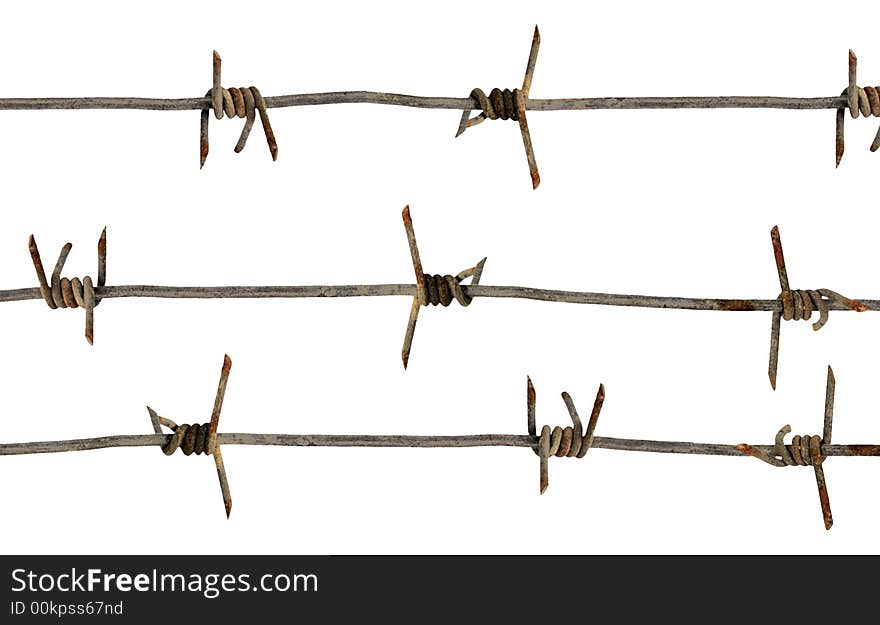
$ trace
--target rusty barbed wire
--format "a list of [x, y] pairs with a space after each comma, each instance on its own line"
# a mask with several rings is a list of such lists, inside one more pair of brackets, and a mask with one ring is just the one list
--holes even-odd
[[455, 276], [434, 274], [435, 275], [423, 274], [423, 278], [427, 300], [424, 305], [428, 305], [448, 307], [454, 300], [463, 306], [467, 306], [471, 303], [472, 299], [464, 290], [461, 286], [461, 281], [469, 275], [467, 271], [464, 271]]
[[408, 367], [412, 342], [421, 306], [436, 305], [440, 300], [440, 284], [444, 284], [452, 293], [461, 306], [469, 306], [472, 301], [472, 297], [466, 293], [461, 283], [463, 279], [471, 278], [471, 287], [478, 286], [481, 278], [484, 265], [487, 259], [485, 257], [473, 267], [462, 271], [454, 277], [430, 276], [423, 271], [419, 252], [408, 205], [402, 212], [402, 216], [416, 279], [415, 291], [401, 353], [404, 369]]
[[781, 320], [810, 320], [813, 310], [819, 310], [820, 319], [811, 325], [814, 331], [820, 330], [828, 322], [830, 306], [833, 305], [858, 312], [863, 312], [872, 309], [860, 301], [850, 299], [829, 289], [805, 290], [794, 290], [790, 288], [778, 226], [771, 228], [771, 238], [781, 291], [778, 297], [779, 308], [773, 311], [768, 372], [771, 385], [775, 391], [777, 378], [779, 340]]
[[[540, 459], [540, 493], [544, 493], [549, 485], [549, 460], [550, 456], [583, 458], [593, 445], [595, 439], [594, 434], [600, 412], [605, 400], [605, 384], [600, 384], [593, 406], [592, 413], [585, 432], [571, 396], [566, 392], [562, 392], [562, 398], [568, 410], [573, 426], [566, 427], [556, 426], [551, 429], [549, 425], [543, 425], [539, 439], [537, 452]], [[527, 400], [530, 404], [528, 410], [528, 428], [530, 436], [534, 436], [535, 391], [531, 379], [527, 377]]]
[[[50, 309], [83, 307], [86, 313], [85, 328], [85, 336], [89, 344], [93, 344], [94, 330], [94, 309], [102, 299], [97, 296], [90, 276], [86, 276], [81, 280], [77, 276], [72, 279], [59, 277], [72, 247], [71, 243], [66, 243], [61, 250], [51, 277], [51, 283], [47, 282], [39, 251], [34, 236], [29, 237], [29, 251], [38, 277], [40, 294]], [[104, 287], [106, 280], [106, 227], [102, 232], [98, 244], [98, 287]]]
[[[843, 156], [845, 147], [844, 134], [845, 111], [848, 107], [852, 119], [857, 119], [860, 114], [866, 118], [871, 116], [880, 117], [880, 96], [878, 96], [878, 87], [868, 87], [862, 88], [857, 86], [857, 57], [853, 51], [849, 49], [848, 64], [848, 86], [842, 93], [846, 98], [846, 107], [838, 109], [836, 119], [836, 165], [838, 167]], [[879, 127], [870, 148], [870, 152], [875, 152], [880, 146], [880, 129]]]
[[830, 529], [833, 521], [824, 473], [823, 464], [827, 454], [822, 449], [827, 449], [831, 443], [834, 397], [836, 384], [832, 368], [829, 366], [827, 372], [825, 407], [823, 433], [822, 437], [815, 435], [800, 436], [796, 434], [789, 445], [785, 445], [783, 438], [792, 431], [790, 425], [784, 425], [777, 433], [772, 453], [746, 444], [739, 445], [738, 449], [776, 467], [803, 466], [812, 466], [815, 474], [823, 517], [826, 529]]
[[[236, 117], [246, 119], [238, 141], [234, 149], [236, 153], [241, 152], [245, 146], [258, 112], [273, 162], [277, 159], [278, 149], [275, 137], [268, 116], [266, 103], [259, 90], [255, 87], [224, 89], [221, 85], [221, 59], [218, 53], [213, 51], [213, 87], [206, 95], [211, 97], [211, 107], [217, 120], [221, 120], [225, 114], [230, 119]], [[200, 168], [204, 166], [209, 150], [209, 109], [205, 108], [201, 114], [200, 139]]]
[[[220, 83], [221, 60], [217, 52], [213, 53], [213, 86], [203, 97], [187, 98], [97, 97], [29, 98], [0, 98], [0, 110], [63, 109], [124, 109], [170, 111], [201, 110], [200, 166], [204, 165], [208, 152], [208, 121], [211, 110], [219, 121], [223, 116], [245, 118], [246, 122], [234, 151], [241, 152], [258, 113], [260, 117], [273, 160], [277, 159], [277, 146], [267, 113], [270, 108], [356, 103], [364, 103], [432, 109], [462, 110], [462, 114], [456, 136], [487, 119], [508, 119], [519, 124], [533, 188], [537, 188], [540, 179], [526, 116], [527, 111], [593, 110], [600, 109], [684, 109], [755, 108], [801, 110], [836, 109], [836, 165], [840, 163], [844, 153], [844, 121], [846, 109], [853, 118], [880, 115], [880, 96], [876, 87], [859, 87], [856, 78], [857, 60], [853, 50], [849, 50], [848, 85], [839, 96], [806, 98], [763, 96], [662, 97], [615, 97], [530, 99], [530, 90], [541, 40], [539, 31], [536, 25], [522, 87], [515, 89], [492, 89], [488, 97], [480, 88], [472, 89], [468, 97], [431, 97], [368, 91], [349, 91], [286, 95], [263, 98], [255, 87], [224, 89]], [[870, 150], [875, 152], [880, 146], [879, 129]], [[474, 109], [482, 111], [471, 119], [471, 113]]]
[[[561, 394], [573, 425], [567, 427], [543, 425], [540, 436], [536, 434], [536, 394], [531, 378], [527, 378], [527, 434], [417, 435], [349, 435], [218, 433], [217, 426], [231, 366], [230, 356], [225, 356], [211, 422], [197, 426], [179, 425], [158, 415], [152, 408], [147, 407], [155, 434], [116, 435], [66, 440], [11, 443], [0, 443], [0, 456], [85, 451], [107, 448], [157, 446], [168, 456], [179, 447], [186, 453], [213, 455], [217, 468], [227, 519], [231, 512], [232, 501], [219, 445], [240, 445], [314, 447], [457, 448], [474, 447], [512, 447], [529, 448], [539, 456], [539, 494], [545, 494], [549, 484], [549, 461], [551, 457], [583, 458], [590, 449], [673, 454], [754, 457], [774, 466], [812, 466], [816, 476], [826, 530], [831, 528], [832, 518], [823, 468], [826, 459], [834, 456], [857, 457], [880, 456], [880, 445], [865, 444], [831, 445], [831, 434], [835, 383], [832, 369], [828, 367], [825, 408], [824, 436], [795, 437], [790, 445], [784, 445], [783, 438], [790, 430], [788, 425], [780, 430], [774, 445], [725, 444], [615, 438], [595, 435], [598, 418], [605, 401], [605, 387], [600, 383], [586, 430], [579, 417], [574, 401], [566, 391]], [[162, 433], [162, 425], [172, 430], [171, 434]]]
[[[477, 297], [522, 299], [566, 303], [670, 309], [727, 311], [731, 312], [760, 311], [772, 312], [768, 375], [772, 388], [776, 388], [781, 321], [808, 319], [816, 309], [821, 317], [813, 326], [814, 331], [821, 329], [828, 320], [830, 311], [880, 311], [880, 300], [854, 300], [828, 289], [794, 290], [790, 289], [778, 227], [771, 229], [771, 240], [782, 293], [774, 299], [723, 299], [599, 293], [553, 290], [530, 287], [482, 285], [480, 281], [486, 261], [485, 257], [473, 266], [455, 275], [426, 274], [423, 269], [408, 205], [402, 215], [415, 276], [415, 284], [310, 285], [306, 286], [212, 286], [106, 285], [106, 228], [102, 233], [98, 247], [99, 265], [97, 285], [92, 286], [89, 277], [62, 282], [60, 274], [72, 246], [69, 242], [63, 247], [50, 284], [46, 280], [39, 251], [32, 235], [29, 240], [29, 249], [39, 282], [39, 288], [0, 290], [0, 303], [43, 298], [51, 308], [68, 306], [71, 301], [86, 309], [86, 339], [93, 344], [94, 308], [101, 299], [135, 297], [194, 299], [229, 298], [293, 298], [395, 296], [413, 297], [401, 352], [404, 368], [408, 366], [416, 324], [422, 307], [430, 305], [448, 306], [454, 300], [466, 307]], [[468, 277], [471, 284], [462, 284]]]
[[147, 408], [156, 436], [164, 436], [162, 429], [163, 425], [173, 432], [161, 446], [163, 453], [170, 457], [179, 447], [186, 457], [193, 454], [210, 455], [214, 458], [227, 518], [231, 515], [232, 500], [217, 434], [220, 414], [231, 369], [231, 358], [225, 354], [211, 419], [209, 423], [191, 425], [187, 424], [179, 425], [173, 421], [160, 416], [149, 405]]

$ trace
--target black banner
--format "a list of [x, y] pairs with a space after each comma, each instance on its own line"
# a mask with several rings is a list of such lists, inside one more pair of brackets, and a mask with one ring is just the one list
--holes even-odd
[[[717, 558], [707, 557], [529, 557], [507, 556], [478, 557], [288, 556], [4, 556], [0, 557], [2, 598], [0, 623], [15, 623], [36, 620], [138, 622], [145, 619], [216, 618], [225, 623], [243, 619], [273, 622], [284, 616], [324, 621], [333, 616], [368, 616], [382, 620], [416, 622], [446, 614], [468, 622], [478, 615], [522, 617], [530, 614], [564, 622], [580, 620], [591, 614], [605, 614], [608, 620], [628, 620], [636, 616], [674, 615], [678, 621], [713, 613], [762, 620], [788, 604], [794, 612], [812, 618], [834, 604], [837, 617], [874, 598], [874, 581], [867, 573], [877, 561], [872, 558], [825, 559], [793, 556]], [[809, 599], [798, 605], [791, 603], [796, 596]], [[762, 606], [780, 605], [769, 613]]]

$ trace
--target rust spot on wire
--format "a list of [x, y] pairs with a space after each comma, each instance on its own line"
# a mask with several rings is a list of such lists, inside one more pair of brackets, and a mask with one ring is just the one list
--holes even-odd
[[849, 445], [842, 445], [847, 451], [849, 455], [864, 457], [875, 456], [880, 455], [880, 445], [862, 444], [853, 444]]
[[753, 447], [752, 445], [743, 443], [744, 444], [737, 444], [736, 449], [746, 455], [756, 457], [760, 457], [760, 452]]

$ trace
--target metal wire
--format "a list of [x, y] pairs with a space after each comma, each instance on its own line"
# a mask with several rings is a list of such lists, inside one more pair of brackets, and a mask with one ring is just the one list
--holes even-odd
[[[771, 237], [782, 293], [775, 299], [716, 299], [562, 291], [529, 287], [484, 285], [480, 283], [486, 258], [456, 275], [427, 274], [423, 270], [409, 208], [405, 207], [402, 215], [416, 280], [414, 284], [320, 285], [298, 286], [210, 286], [106, 285], [106, 228], [102, 234], [98, 247], [99, 265], [97, 286], [93, 287], [95, 306], [101, 299], [136, 297], [191, 299], [262, 298], [293, 298], [406, 296], [413, 298], [401, 353], [404, 367], [408, 365], [416, 324], [421, 308], [430, 305], [448, 306], [454, 300], [467, 307], [477, 297], [528, 299], [552, 302], [671, 309], [731, 311], [772, 311], [769, 365], [768, 371], [771, 384], [775, 389], [781, 319], [808, 319], [814, 308], [820, 311], [820, 320], [812, 326], [817, 330], [826, 323], [829, 311], [857, 311], [880, 310], [880, 300], [854, 300], [828, 289], [805, 291], [790, 289], [778, 227], [771, 230]], [[46, 280], [36, 243], [31, 236], [29, 250], [40, 284], [39, 288], [0, 290], [0, 303], [36, 299], [54, 303], [53, 293], [60, 293], [62, 303], [64, 291], [60, 285], [60, 270], [70, 250], [70, 242], [64, 246], [50, 285]], [[86, 336], [91, 344], [93, 340], [93, 306], [86, 305]], [[84, 305], [91, 301], [86, 295], [88, 277], [82, 281]], [[462, 284], [469, 278], [471, 284]]]
[[[277, 159], [277, 145], [268, 119], [267, 108], [357, 103], [403, 106], [428, 109], [455, 109], [463, 111], [456, 136], [485, 119], [511, 119], [519, 123], [533, 188], [537, 188], [540, 179], [526, 116], [527, 111], [622, 109], [762, 108], [800, 110], [836, 109], [836, 161], [838, 166], [844, 154], [844, 112], [849, 109], [851, 117], [878, 115], [878, 96], [876, 87], [858, 87], [856, 80], [856, 56], [849, 50], [849, 79], [847, 87], [840, 96], [805, 98], [761, 96], [665, 97], [610, 97], [531, 99], [530, 90], [541, 39], [536, 25], [522, 87], [517, 89], [493, 89], [487, 97], [481, 89], [473, 89], [468, 97], [431, 97], [371, 91], [349, 91], [286, 95], [262, 98], [257, 88], [225, 89], [220, 86], [220, 57], [215, 51], [213, 57], [213, 86], [204, 97], [182, 98], [103, 97], [19, 98], [0, 98], [0, 110], [59, 109], [126, 109], [168, 111], [201, 110], [200, 165], [204, 165], [208, 150], [208, 116], [212, 109], [218, 120], [225, 115], [247, 118], [236, 152], [242, 149], [255, 118], [255, 112], [259, 112], [273, 160]], [[880, 129], [870, 149], [880, 148]], [[482, 110], [480, 114], [471, 119], [470, 114], [474, 108]]]
[[[543, 425], [540, 436], [536, 435], [536, 394], [531, 379], [527, 379], [527, 434], [480, 434], [445, 436], [217, 433], [216, 428], [231, 364], [226, 356], [211, 423], [198, 426], [179, 426], [148, 408], [155, 433], [151, 435], [122, 435], [66, 440], [0, 444], [0, 456], [96, 450], [105, 448], [159, 446], [165, 454], [171, 454], [179, 445], [186, 452], [215, 454], [227, 516], [231, 509], [231, 498], [220, 452], [221, 445], [422, 448], [504, 447], [530, 448], [539, 455], [540, 487], [542, 495], [549, 485], [549, 460], [551, 456], [583, 458], [590, 448], [637, 452], [726, 456], [753, 456], [773, 466], [812, 466], [815, 471], [826, 528], [832, 525], [830, 506], [823, 470], [824, 459], [834, 456], [865, 457], [880, 456], [880, 445], [831, 445], [831, 435], [835, 382], [832, 370], [828, 367], [823, 436], [796, 437], [787, 447], [782, 439], [791, 429], [787, 426], [781, 429], [774, 445], [723, 444], [629, 439], [595, 436], [597, 421], [605, 400], [605, 385], [599, 386], [588, 425], [584, 428], [571, 397], [568, 393], [561, 394], [573, 424], [567, 427]], [[162, 425], [173, 429], [173, 434], [162, 434]]]

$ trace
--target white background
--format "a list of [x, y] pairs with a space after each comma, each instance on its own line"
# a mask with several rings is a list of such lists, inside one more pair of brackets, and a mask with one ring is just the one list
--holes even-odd
[[[683, 296], [775, 298], [779, 290], [768, 230], [780, 224], [793, 288], [831, 288], [852, 297], [880, 298], [875, 247], [879, 155], [867, 152], [878, 121], [847, 119], [847, 152], [839, 171], [834, 168], [834, 112], [754, 110], [532, 112], [529, 121], [543, 183], [533, 193], [516, 124], [490, 121], [453, 140], [460, 112], [365, 105], [339, 105], [270, 110], [280, 158], [272, 163], [258, 126], [243, 154], [232, 153], [241, 121], [211, 121], [211, 152], [204, 170], [198, 168], [198, 112], [42, 111], [2, 112], [0, 289], [35, 286], [26, 237], [34, 232], [50, 269], [63, 242], [75, 243], [64, 275], [95, 275], [95, 244], [103, 225], [109, 232], [109, 284], [340, 284], [413, 281], [400, 211], [410, 203], [426, 272], [455, 273], [487, 255], [484, 284]], [[300, 433], [525, 433], [525, 375], [538, 389], [538, 426], [569, 421], [559, 393], [567, 389], [586, 415], [600, 380], [608, 392], [597, 435], [736, 443], [768, 443], [785, 422], [800, 434], [821, 433], [826, 364], [838, 374], [835, 443], [880, 442], [876, 347], [880, 334], [880, 314], [835, 313], [818, 334], [806, 322], [783, 324], [778, 391], [772, 393], [766, 375], [770, 314], [670, 311], [479, 299], [468, 308], [423, 309], [407, 373], [398, 358], [410, 300], [390, 297], [339, 300], [106, 300], [97, 310], [94, 348], [82, 339], [83, 311], [52, 311], [39, 300], [2, 305], [0, 440], [7, 442], [152, 432], [145, 404], [180, 423], [208, 421], [224, 352], [234, 359], [220, 431]], [[538, 459], [526, 449], [421, 450], [227, 447], [223, 450], [235, 505], [226, 521], [211, 460], [146, 448], [0, 458], [0, 533], [4, 552], [281, 553], [877, 552], [879, 461], [832, 458], [825, 465], [836, 526], [825, 532], [810, 468], [774, 469], [753, 459], [657, 455], [594, 450], [583, 460], [551, 460], [549, 491], [538, 497]], [[532, 97], [703, 95], [833, 96], [846, 86], [848, 47], [860, 54], [860, 85], [875, 84], [880, 73], [876, 2], [848, 12], [819, 3], [637, 3], [413, 5], [211, 3], [202, 7], [159, 1], [146, 4], [19, 3], [6, 9], [0, 28], [0, 95], [196, 97], [211, 86], [211, 49], [222, 53], [225, 86], [256, 84], [265, 95], [360, 89], [464, 98], [473, 87], [518, 87], [536, 22], [543, 38]]]

